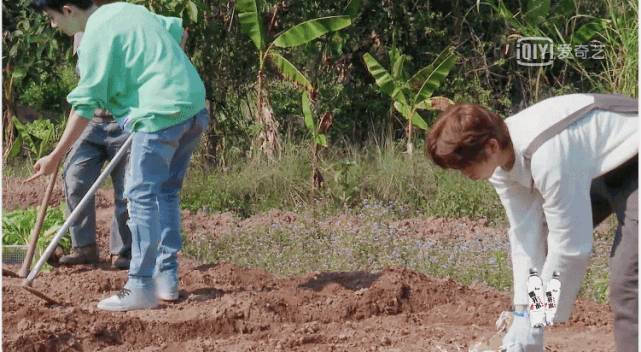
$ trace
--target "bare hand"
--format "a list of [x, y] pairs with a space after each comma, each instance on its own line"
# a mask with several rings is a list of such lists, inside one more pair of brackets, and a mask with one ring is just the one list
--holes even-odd
[[52, 174], [58, 166], [60, 160], [54, 154], [50, 154], [38, 160], [34, 165], [34, 169], [36, 173], [25, 181], [27, 182], [31, 181], [41, 176]]

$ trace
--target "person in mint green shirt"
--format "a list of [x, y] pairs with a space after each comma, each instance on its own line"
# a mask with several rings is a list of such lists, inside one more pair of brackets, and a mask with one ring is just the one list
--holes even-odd
[[108, 109], [126, 131], [133, 134], [125, 188], [130, 218], [128, 223], [132, 234], [132, 254], [128, 281], [120, 293], [100, 301], [97, 308], [121, 311], [152, 308], [158, 305], [158, 298], [171, 301], [179, 298], [177, 253], [181, 248], [179, 194], [191, 156], [210, 120], [205, 107], [205, 89], [202, 81], [193, 65], [180, 47], [183, 31], [181, 20], [152, 13], [142, 6], [119, 2], [96, 7], [91, 0], [33, 0], [30, 6], [47, 14], [53, 27], [70, 36], [78, 32], [84, 32], [83, 40], [78, 49], [78, 67], [81, 78], [77, 87], [66, 97], [73, 109], [62, 137], [53, 152], [34, 163], [35, 173], [30, 180], [53, 172], [58, 163], [83, 131], [97, 108]]

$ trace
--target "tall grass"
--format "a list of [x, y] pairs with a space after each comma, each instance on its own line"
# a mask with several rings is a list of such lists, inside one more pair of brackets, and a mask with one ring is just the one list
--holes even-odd
[[638, 43], [639, 39], [638, 24], [638, 2], [629, 0], [607, 0], [609, 11], [609, 20], [610, 24], [602, 34], [606, 44], [605, 51], [604, 72], [596, 76], [595, 79], [604, 86], [604, 92], [619, 93], [634, 97], [638, 97], [638, 68], [639, 64]]
[[347, 147], [326, 152], [319, 165], [324, 178], [324, 187], [319, 194], [311, 196], [311, 182], [310, 151], [290, 144], [286, 147], [281, 159], [268, 162], [238, 160], [220, 172], [206, 167], [192, 168], [187, 176], [181, 197], [183, 208], [194, 211], [201, 210], [213, 212], [233, 211], [244, 217], [273, 208], [288, 209], [311, 207], [318, 211], [333, 213], [348, 208], [356, 211], [366, 203], [392, 204], [398, 217], [418, 216], [459, 217], [466, 216], [472, 218], [504, 223], [505, 217], [497, 195], [487, 181], [475, 182], [466, 179], [457, 172], [438, 169], [426, 156], [418, 154], [411, 158], [404, 153], [402, 145], [371, 145], [363, 148]]
[[579, 72], [589, 82], [596, 92], [610, 94], [616, 93], [638, 98], [638, 76], [639, 72], [638, 45], [639, 38], [638, 27], [638, 2], [629, 0], [606, 0], [607, 11], [606, 26], [594, 39], [600, 42], [603, 46], [603, 59], [599, 60], [602, 70], [594, 70], [584, 65], [580, 60], [575, 59], [567, 61], [569, 65]]

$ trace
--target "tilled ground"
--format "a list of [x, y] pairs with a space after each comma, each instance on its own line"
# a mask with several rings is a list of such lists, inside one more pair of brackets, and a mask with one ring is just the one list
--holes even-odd
[[[2, 277], [3, 326], [2, 345], [4, 351], [468, 351], [476, 341], [490, 338], [496, 332], [494, 323], [500, 312], [510, 307], [508, 294], [482, 286], [467, 286], [448, 279], [438, 279], [401, 267], [387, 267], [375, 272], [314, 272], [301, 277], [277, 277], [263, 270], [242, 268], [226, 263], [204, 264], [182, 257], [180, 261], [180, 299], [174, 303], [164, 303], [157, 309], [127, 312], [107, 312], [96, 309], [96, 302], [118, 292], [127, 280], [126, 272], [111, 269], [107, 262], [107, 235], [111, 214], [110, 193], [100, 190], [97, 197], [98, 237], [103, 263], [96, 266], [57, 267], [35, 279], [34, 288], [61, 302], [61, 306], [49, 305], [20, 287], [22, 279]], [[570, 321], [546, 329], [546, 351], [614, 351], [611, 307], [586, 299], [576, 301]], [[46, 179], [23, 185], [17, 180], [3, 180], [3, 209], [11, 209], [15, 206], [40, 205]], [[208, 223], [205, 216], [198, 221], [199, 229], [215, 233], [221, 224], [219, 220]], [[61, 201], [62, 193], [57, 186], [53, 202]], [[8, 266], [11, 271], [18, 272], [18, 266]]]

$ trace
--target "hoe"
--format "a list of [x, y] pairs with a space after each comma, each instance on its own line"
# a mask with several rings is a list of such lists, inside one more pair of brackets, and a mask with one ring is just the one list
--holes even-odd
[[[67, 231], [71, 225], [77, 218], [89, 201], [94, 195], [97, 190], [102, 184], [113, 169], [122, 158], [131, 144], [133, 135], [132, 133], [101, 174], [89, 190], [82, 199], [78, 205], [71, 213], [60, 229], [57, 231], [52, 240], [27, 277], [22, 283], [22, 287], [31, 293], [51, 304], [61, 305], [60, 303], [35, 289], [32, 286], [33, 281], [55, 249], [58, 243]], [[51, 184], [55, 181], [50, 181], [50, 188], [52, 188]], [[34, 242], [32, 238], [36, 236], [32, 236], [31, 242]], [[29, 262], [32, 260], [29, 257]]]
[[40, 208], [34, 228], [32, 232], [27, 252], [26, 253], [21, 268], [17, 274], [7, 269], [3, 268], [2, 276], [17, 277], [26, 277], [29, 273], [29, 268], [30, 268], [37, 244], [39, 236], [46, 214], [48, 206], [55, 183], [59, 167], [59, 163], [51, 177]]

